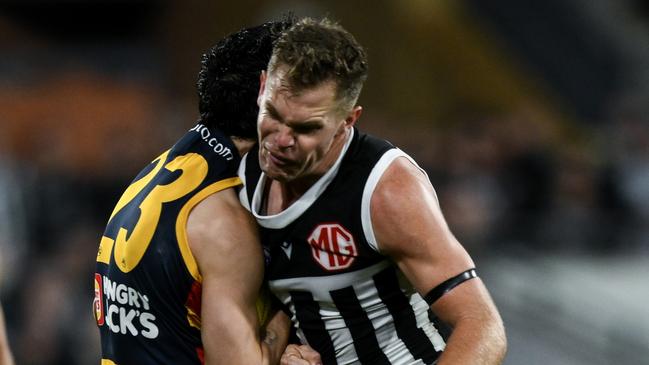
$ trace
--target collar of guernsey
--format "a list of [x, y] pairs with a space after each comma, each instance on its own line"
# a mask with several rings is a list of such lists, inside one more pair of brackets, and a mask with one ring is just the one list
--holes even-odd
[[259, 213], [263, 196], [264, 187], [268, 180], [264, 172], [261, 173], [258, 183], [254, 192], [250, 211], [251, 211], [260, 226], [272, 229], [280, 229], [285, 227], [290, 224], [303, 214], [315, 201], [329, 185], [336, 175], [353, 139], [355, 128], [350, 128], [350, 133], [348, 133], [346, 142], [341, 152], [333, 166], [312, 186], [296, 201], [280, 213], [272, 215], [263, 215]]

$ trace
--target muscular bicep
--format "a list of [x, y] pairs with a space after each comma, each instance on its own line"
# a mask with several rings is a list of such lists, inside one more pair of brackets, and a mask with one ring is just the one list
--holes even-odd
[[372, 223], [379, 250], [392, 258], [420, 293], [425, 294], [437, 285], [461, 272], [473, 267], [473, 262], [465, 250], [452, 234], [444, 219], [432, 186], [423, 172], [406, 158], [397, 158], [387, 169], [381, 178], [371, 199], [371, 209]]
[[205, 199], [192, 210], [187, 225], [188, 242], [198, 265], [202, 278], [201, 331], [207, 364], [250, 364], [261, 363], [262, 356], [259, 341], [255, 302], [261, 285], [263, 274], [263, 256], [259, 243], [254, 222], [247, 212], [240, 205], [233, 189], [227, 189]]

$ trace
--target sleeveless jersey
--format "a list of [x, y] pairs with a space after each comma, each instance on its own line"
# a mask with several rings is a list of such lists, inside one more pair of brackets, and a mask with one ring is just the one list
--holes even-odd
[[126, 190], [114, 209], [100, 243], [96, 264], [94, 310], [101, 337], [102, 364], [132, 365], [167, 364], [203, 364], [203, 351], [200, 331], [201, 277], [187, 242], [186, 223], [191, 209], [210, 194], [242, 183], [235, 173], [240, 159], [232, 141], [220, 132], [198, 123], [171, 148], [145, 167]]
[[353, 130], [340, 156], [331, 169], [323, 176], [298, 200], [278, 215], [260, 215], [266, 178], [259, 166], [257, 149], [252, 150], [244, 159], [239, 169], [239, 176], [244, 180], [245, 190], [240, 190], [240, 199], [243, 205], [253, 213], [261, 227], [261, 238], [267, 258], [266, 276], [272, 291], [287, 306], [301, 341], [307, 343], [320, 353], [324, 364], [434, 364], [446, 344], [435, 326], [430, 308], [394, 264], [378, 251], [371, 223], [369, 202], [375, 187], [386, 168], [396, 157], [407, 155], [387, 142]]

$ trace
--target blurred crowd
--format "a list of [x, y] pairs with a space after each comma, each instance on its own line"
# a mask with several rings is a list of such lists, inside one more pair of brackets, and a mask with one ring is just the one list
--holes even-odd
[[[399, 135], [399, 130], [387, 122], [379, 133], [392, 136], [403, 149], [411, 153], [427, 171], [437, 191], [442, 208], [450, 225], [460, 240], [475, 254], [489, 255], [528, 250], [559, 253], [622, 255], [636, 253], [647, 253], [649, 218], [647, 213], [649, 188], [649, 111], [648, 96], [637, 95], [612, 102], [607, 123], [588, 125], [562, 125], [545, 121], [532, 110], [523, 108], [506, 115], [478, 115], [437, 128], [421, 125], [412, 128], [409, 135]], [[371, 125], [372, 120], [364, 120], [361, 125]]]
[[[39, 62], [26, 66], [19, 61], [0, 60], [0, 297], [7, 321], [10, 343], [18, 364], [92, 364], [99, 360], [99, 339], [92, 311], [92, 281], [97, 247], [106, 221], [118, 197], [138, 170], [170, 145], [197, 121], [196, 99], [172, 93], [147, 58], [139, 60], [134, 72], [117, 69], [107, 60], [115, 54], [132, 51], [113, 47], [108, 54], [85, 55], [83, 59], [101, 59], [100, 64], [51, 61], [37, 53], [28, 57]], [[477, 261], [503, 255], [542, 253], [626, 256], [649, 254], [649, 93], [646, 88], [610, 93], [597, 120], [554, 119], [537, 104], [516, 103], [505, 109], [488, 110], [471, 105], [441, 121], [413, 115], [403, 118], [368, 104], [358, 126], [365, 131], [386, 137], [413, 157], [428, 173], [450, 227]], [[23, 77], [37, 67], [41, 72]]]

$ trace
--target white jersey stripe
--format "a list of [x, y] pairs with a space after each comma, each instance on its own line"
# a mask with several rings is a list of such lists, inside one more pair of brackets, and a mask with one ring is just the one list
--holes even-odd
[[417, 325], [418, 327], [422, 328], [430, 340], [437, 352], [442, 352], [445, 348], [446, 344], [442, 336], [434, 325], [430, 325], [430, 321], [428, 315], [429, 306], [428, 305], [419, 294], [416, 293], [410, 297], [410, 303], [416, 315]]
[[385, 260], [374, 265], [361, 270], [347, 273], [328, 276], [308, 277], [300, 277], [275, 280], [269, 282], [270, 289], [277, 295], [285, 292], [289, 290], [296, 291], [308, 291], [312, 293], [314, 300], [322, 302], [331, 302], [330, 291], [340, 289], [345, 283], [352, 282], [358, 283], [366, 281], [371, 282], [373, 275], [392, 265], [389, 261]]

